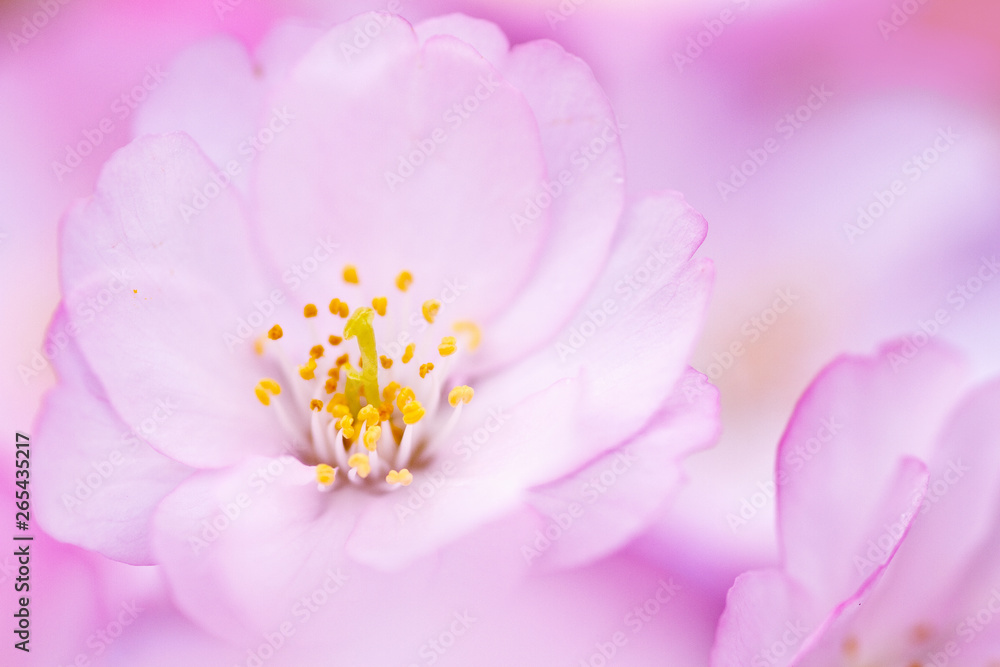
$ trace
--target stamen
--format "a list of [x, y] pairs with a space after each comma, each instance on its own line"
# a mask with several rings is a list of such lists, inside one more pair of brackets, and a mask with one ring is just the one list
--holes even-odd
[[310, 402], [310, 410], [321, 411], [323, 408], [324, 404], [322, 400], [318, 399], [312, 399]]
[[343, 318], [347, 318], [349, 313], [349, 307], [347, 303], [335, 297], [330, 303], [329, 307], [331, 314], [338, 315]]
[[320, 490], [325, 490], [332, 486], [335, 480], [337, 469], [327, 464], [320, 463], [316, 467], [316, 477]]
[[415, 394], [412, 388], [408, 387], [403, 387], [399, 392], [396, 398], [396, 405], [401, 411], [405, 409], [406, 405], [415, 399]]
[[401, 408], [403, 415], [403, 420], [405, 424], [410, 425], [417, 423], [425, 415], [425, 411], [420, 401], [416, 400], [409, 401], [404, 408]]
[[422, 314], [427, 322], [433, 324], [434, 320], [440, 309], [441, 305], [439, 301], [433, 299], [424, 302], [422, 306]]
[[405, 364], [409, 362], [412, 358], [414, 354], [415, 350], [415, 343], [409, 343], [405, 349], [402, 358], [402, 362]]
[[340, 344], [343, 340], [340, 336], [331, 335], [327, 338], [331, 346], [336, 346]]
[[385, 316], [386, 312], [387, 304], [387, 297], [377, 297], [372, 299], [372, 305], [375, 310], [379, 316]]
[[474, 396], [474, 390], [470, 387], [466, 385], [462, 385], [454, 388], [449, 392], [448, 399], [449, 404], [453, 407], [455, 407], [460, 403], [468, 404]]
[[355, 432], [354, 427], [354, 421], [350, 414], [346, 414], [341, 417], [337, 423], [339, 430], [343, 433], [345, 438], [349, 439], [354, 437]]
[[385, 355], [380, 355], [380, 362], [383, 368], [387, 370], [391, 368], [393, 364], [393, 360]]
[[269, 331], [268, 334], [268, 338], [272, 340], [277, 340], [283, 337], [283, 331], [280, 325], [275, 324]]
[[457, 346], [455, 337], [447, 336], [442, 338], [441, 344], [438, 347], [439, 352], [442, 357], [450, 356], [457, 350]]
[[403, 292], [406, 292], [413, 281], [413, 277], [410, 271], [404, 270], [397, 276], [395, 283], [398, 289]]
[[259, 356], [263, 355], [264, 351], [264, 344], [262, 338], [259, 338], [254, 341], [254, 347], [255, 353]]
[[372, 405], [370, 404], [365, 406], [359, 411], [357, 416], [359, 421], [363, 421], [369, 429], [380, 422], [378, 410]]
[[351, 456], [348, 461], [348, 465], [354, 470], [359, 477], [365, 478], [369, 475], [371, 468], [368, 456], [365, 454], [359, 453]]
[[332, 400], [327, 404], [327, 409], [331, 414], [335, 420], [339, 420], [346, 416], [350, 416], [350, 409], [346, 404], [336, 403]]
[[306, 318], [312, 318], [317, 316], [318, 310], [315, 304], [310, 303], [304, 306], [303, 313]]
[[379, 439], [381, 435], [381, 426], [377, 425], [369, 425], [366, 429], [363, 439], [365, 447], [370, 451], [375, 451]]
[[349, 363], [349, 357], [348, 353], [344, 353], [337, 358], [335, 362], [338, 369], [345, 365]]
[[400, 388], [399, 382], [391, 381], [383, 390], [382, 395], [384, 402], [392, 402], [395, 398]]
[[420, 366], [419, 371], [421, 378], [426, 377], [427, 373], [434, 369], [434, 364], [429, 362]]
[[473, 351], [478, 348], [481, 342], [482, 336], [480, 328], [473, 322], [469, 320], [456, 321], [453, 325], [453, 329], [456, 333], [469, 335], [469, 350]]
[[357, 284], [359, 281], [356, 268], [354, 265], [346, 265], [343, 271], [343, 278], [345, 282], [353, 284]]
[[312, 380], [315, 376], [315, 371], [317, 366], [315, 358], [311, 357], [310, 358], [306, 365], [299, 366], [299, 373], [303, 380]]
[[323, 357], [325, 351], [323, 345], [314, 345], [310, 350], [310, 356], [314, 359], [318, 359]]
[[266, 406], [270, 405], [270, 394], [277, 395], [281, 394], [281, 388], [279, 384], [272, 379], [266, 378], [258, 382], [257, 386], [255, 388], [255, 394], [262, 404]]
[[398, 471], [394, 470], [390, 470], [385, 479], [388, 484], [398, 484], [403, 486], [407, 486], [412, 482], [413, 478], [412, 474], [405, 468]]

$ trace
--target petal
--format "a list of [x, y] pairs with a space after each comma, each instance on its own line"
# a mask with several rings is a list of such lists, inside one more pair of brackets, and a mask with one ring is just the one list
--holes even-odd
[[[718, 393], [712, 388], [689, 398], [681, 383], [668, 401], [644, 429], [630, 440], [562, 479], [534, 489], [531, 495], [531, 505], [541, 514], [545, 524], [538, 529], [542, 532], [561, 521], [571, 528], [556, 531], [562, 533], [559, 539], [540, 551], [538, 563], [553, 567], [567, 567], [598, 558], [620, 547], [645, 528], [682, 481], [681, 463], [684, 457], [711, 444], [718, 435]], [[689, 368], [687, 375], [694, 381], [704, 381], [704, 377]]]
[[[49, 533], [58, 539], [97, 551], [111, 558], [132, 564], [152, 564], [149, 542], [151, 517], [159, 501], [191, 473], [191, 469], [168, 458], [152, 449], [143, 437], [144, 433], [156, 430], [173, 417], [173, 407], [161, 400], [147, 404], [147, 417], [134, 428], [127, 425], [111, 407], [99, 383], [84, 362], [74, 342], [70, 339], [67, 349], [53, 361], [61, 383], [46, 396], [38, 417], [33, 475], [41, 492], [34, 497], [39, 519]], [[50, 330], [58, 330], [65, 326], [66, 314], [60, 309], [54, 318]]]
[[[530, 272], [547, 226], [518, 235], [508, 215], [535, 191], [544, 174], [542, 153], [532, 112], [519, 93], [469, 46], [450, 38], [433, 38], [421, 48], [409, 24], [386, 14], [364, 14], [332, 30], [310, 50], [272, 101], [277, 108], [287, 109], [292, 120], [257, 159], [256, 183], [263, 235], [279, 266], [290, 266], [308, 254], [305, 244], [332, 232], [345, 250], [344, 262], [356, 265], [361, 280], [379, 292], [392, 292], [395, 275], [407, 268], [416, 278], [412, 291], [417, 302], [440, 295], [450, 285], [461, 285], [460, 299], [446, 299], [447, 318], [485, 320], [514, 296]], [[317, 284], [339, 284], [342, 265], [321, 265], [315, 275]], [[290, 219], [296, 231], [289, 234]]]
[[425, 20], [414, 26], [414, 30], [422, 46], [433, 37], [444, 36], [452, 36], [474, 47], [480, 55], [498, 69], [502, 69], [508, 57], [509, 43], [505, 34], [497, 25], [489, 21], [473, 18], [457, 13], [435, 17]]
[[[253, 388], [264, 372], [248, 341], [253, 326], [263, 328], [267, 318], [284, 299], [284, 293], [263, 281], [250, 244], [239, 204], [232, 190], [215, 184], [210, 163], [184, 134], [141, 138], [115, 154], [103, 171], [96, 195], [72, 211], [64, 222], [61, 241], [61, 281], [71, 337], [75, 335], [86, 361], [104, 387], [111, 405], [127, 424], [137, 425], [149, 416], [150, 403], [160, 399], [177, 406], [175, 415], [147, 438], [153, 448], [192, 466], [219, 466], [250, 453], [277, 451], [283, 435], [275, 419], [254, 399]], [[199, 214], [195, 192], [217, 194]]]
[[[906, 487], [919, 488], [921, 474], [914, 470], [908, 481], [899, 463], [907, 456], [927, 457], [935, 435], [960, 387], [962, 375], [955, 360], [939, 348], [927, 347], [908, 364], [894, 364], [903, 350], [897, 346], [887, 346], [874, 358], [840, 358], [825, 369], [801, 398], [778, 449], [777, 470], [779, 524], [786, 571], [822, 598], [830, 601], [841, 600], [858, 588], [861, 579], [869, 575], [875, 562], [860, 567], [861, 560], [876, 561], [899, 540], [898, 531], [880, 528], [882, 522], [895, 527], [902, 513], [913, 514], [915, 496], [906, 497]], [[885, 542], [866, 556], [868, 539]]]

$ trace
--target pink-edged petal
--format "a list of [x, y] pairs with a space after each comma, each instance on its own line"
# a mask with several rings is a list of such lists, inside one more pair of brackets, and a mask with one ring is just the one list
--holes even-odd
[[[111, 407], [100, 385], [81, 357], [73, 341], [69, 341], [66, 349], [53, 361], [61, 383], [45, 397], [37, 419], [36, 442], [32, 472], [39, 489], [34, 501], [40, 522], [52, 536], [130, 564], [152, 564], [149, 542], [151, 517], [159, 501], [193, 471], [189, 468], [154, 451], [143, 438], [143, 432], [154, 431], [173, 416], [174, 406], [154, 399], [147, 406], [147, 418], [133, 428], [126, 424]], [[49, 330], [60, 330], [66, 323], [65, 313], [60, 309], [53, 320]]]
[[[942, 636], [952, 631], [953, 619], [964, 616], [961, 597], [955, 594], [968, 586], [969, 564], [988, 542], [988, 537], [994, 526], [996, 508], [1000, 507], [1000, 435], [1000, 383], [994, 382], [971, 393], [951, 416], [929, 461], [930, 476], [927, 493], [920, 507], [913, 527], [888, 570], [877, 594], [865, 608], [863, 624], [865, 637], [875, 653], [890, 649], [893, 641], [904, 643], [915, 635], [918, 628]], [[998, 582], [988, 577], [972, 584], [979, 595]]]
[[[147, 436], [151, 446], [171, 457], [194, 467], [223, 465], [252, 453], [278, 451], [282, 433], [272, 412], [263, 411], [252, 390], [263, 372], [240, 325], [265, 323], [262, 307], [275, 309], [270, 296], [276, 291], [263, 280], [248, 237], [241, 208], [233, 189], [214, 186], [211, 164], [185, 134], [139, 138], [115, 154], [103, 170], [96, 195], [71, 211], [63, 223], [61, 243], [61, 280], [69, 330], [106, 391], [110, 403], [126, 423], [136, 426], [149, 416], [151, 402], [162, 400], [176, 406], [173, 417]], [[201, 213], [191, 214], [194, 192], [217, 192]]]
[[778, 487], [779, 527], [786, 570], [823, 600], [839, 600], [854, 591], [871, 570], [858, 565], [866, 557], [866, 543], [883, 535], [883, 552], [897, 543], [900, 535], [879, 526], [900, 524], [900, 514], [914, 514], [913, 502], [922, 496], [919, 469], [901, 477], [901, 461], [910, 454], [923, 458], [929, 454], [936, 433], [958, 393], [963, 375], [956, 360], [948, 353], [930, 345], [908, 364], [893, 364], [901, 348], [889, 345], [873, 358], [841, 358], [826, 368], [802, 397], [779, 446], [776, 476]]
[[133, 130], [134, 136], [183, 131], [190, 135], [219, 170], [223, 170], [240, 188], [245, 189], [249, 178], [248, 163], [257, 151], [254, 142], [261, 127], [266, 125], [266, 118], [262, 118], [265, 93], [264, 81], [254, 73], [254, 66], [242, 44], [230, 37], [217, 37], [186, 49], [171, 65], [166, 80], [151, 93], [149, 98], [136, 115]]
[[[531, 552], [532, 562], [549, 567], [568, 567], [603, 556], [618, 548], [641, 531], [677, 488], [682, 479], [681, 463], [684, 457], [711, 444], [718, 435], [718, 392], [712, 388], [689, 398], [680, 384], [670, 399], [643, 430], [625, 443], [562, 479], [532, 490], [530, 504], [540, 515], [539, 535], [558, 528], [558, 540], [539, 539], [540, 547]], [[682, 386], [687, 380], [704, 382], [704, 376], [689, 368]]]
[[[343, 263], [355, 264], [362, 282], [377, 292], [392, 293], [395, 276], [405, 268], [416, 277], [411, 292], [417, 303], [433, 297], [447, 302], [441, 318], [485, 320], [507, 304], [526, 280], [547, 230], [545, 223], [518, 235], [508, 215], [537, 189], [545, 170], [534, 117], [522, 96], [471, 47], [454, 39], [437, 37], [420, 46], [410, 25], [388, 14], [364, 14], [330, 31], [309, 51], [271, 102], [295, 117], [256, 162], [256, 192], [263, 235], [279, 266], [291, 266], [307, 255], [316, 238], [333, 233], [343, 249], [343, 260], [320, 265], [314, 279], [318, 284], [339, 285]], [[378, 37], [359, 39], [357, 31], [367, 25], [378, 28]], [[438, 296], [452, 285], [460, 286], [459, 298], [446, 300]], [[294, 221], [295, 234], [289, 234], [289, 221]]]
[[429, 39], [439, 36], [450, 36], [460, 40], [474, 47], [478, 53], [495, 67], [502, 70], [507, 59], [510, 46], [505, 34], [497, 25], [489, 21], [474, 18], [461, 14], [451, 14], [427, 19], [414, 26], [414, 30], [421, 44], [426, 43]]

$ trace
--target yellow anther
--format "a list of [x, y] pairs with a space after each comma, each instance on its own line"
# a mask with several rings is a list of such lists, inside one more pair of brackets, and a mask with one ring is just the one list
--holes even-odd
[[327, 410], [332, 414], [334, 419], [338, 420], [350, 415], [350, 409], [346, 405], [339, 403], [334, 403], [332, 399], [327, 406]]
[[381, 366], [385, 369], [391, 368], [393, 364], [393, 360], [385, 355], [380, 355], [380, 362]]
[[332, 396], [330, 400], [330, 405], [342, 405], [347, 406], [346, 395], [342, 393], [337, 393]]
[[384, 316], [386, 312], [387, 304], [387, 297], [375, 297], [372, 301], [372, 305], [375, 310], [379, 316]]
[[435, 318], [440, 310], [441, 304], [439, 301], [433, 299], [424, 302], [422, 306], [422, 312], [425, 319], [428, 323], [433, 323]]
[[358, 476], [365, 479], [369, 474], [371, 470], [370, 462], [368, 456], [365, 454], [359, 453], [351, 456], [348, 461], [348, 465], [355, 470]]
[[306, 380], [314, 379], [315, 375], [315, 371], [317, 366], [316, 359], [311, 357], [305, 366], [299, 366], [299, 373], [302, 378]]
[[310, 303], [305, 306], [303, 310], [303, 313], [306, 318], [316, 317], [318, 313], [318, 310], [315, 304]]
[[473, 322], [469, 320], [456, 321], [453, 325], [453, 329], [456, 333], [468, 335], [469, 339], [468, 349], [471, 351], [477, 349], [481, 343], [482, 335], [480, 328]]
[[264, 343], [262, 338], [259, 338], [254, 341], [254, 351], [258, 356], [263, 355], [264, 351]]
[[363, 441], [366, 448], [370, 451], [374, 451], [381, 434], [381, 428], [378, 424], [374, 426], [370, 426], [366, 429]]
[[319, 484], [324, 487], [329, 487], [334, 483], [337, 470], [330, 465], [321, 463], [316, 466], [316, 479]]
[[404, 269], [396, 278], [395, 283], [397, 287], [400, 291], [406, 292], [413, 281], [412, 273]]
[[449, 356], [457, 350], [457, 346], [455, 337], [447, 336], [442, 338], [441, 344], [437, 347], [441, 356]]
[[337, 428], [343, 432], [343, 436], [348, 439], [353, 437], [355, 432], [354, 427], [354, 422], [353, 417], [349, 414], [345, 414], [340, 417], [337, 423]]
[[310, 350], [310, 356], [314, 359], [318, 359], [324, 357], [324, 347], [321, 345], [315, 345]]
[[425, 415], [425, 411], [420, 401], [412, 400], [402, 409], [404, 423], [408, 425], [415, 424]]
[[347, 303], [335, 297], [330, 303], [329, 308], [330, 312], [335, 315], [338, 315], [343, 318], [347, 317], [349, 313], [349, 307]]
[[327, 394], [332, 394], [335, 392], [339, 382], [339, 378], [331, 377], [326, 380], [324, 387]]
[[343, 340], [341, 337], [333, 335], [328, 336], [328, 341], [331, 346], [336, 346], [340, 344]]
[[404, 364], [409, 362], [412, 358], [415, 352], [415, 343], [409, 343], [405, 349], [402, 357], [402, 361]]
[[276, 324], [269, 330], [268, 334], [268, 338], [272, 340], [277, 340], [283, 337], [283, 332], [281, 326]]
[[369, 404], [361, 408], [357, 415], [359, 422], [363, 420], [369, 429], [380, 422], [378, 410], [373, 405]]
[[322, 400], [316, 399], [312, 399], [310, 402], [310, 410], [321, 411], [323, 408], [324, 404]]
[[394, 411], [394, 404], [390, 401], [385, 401], [379, 409], [379, 416], [381, 421], [388, 421], [391, 417]]
[[449, 393], [448, 398], [449, 404], [453, 407], [455, 407], [460, 403], [468, 404], [471, 400], [473, 398], [474, 392], [472, 388], [466, 385], [454, 387]]
[[345, 282], [353, 284], [357, 284], [359, 281], [356, 267], [352, 265], [346, 265], [343, 271], [343, 278]]
[[427, 373], [434, 369], [434, 364], [429, 362], [420, 366], [419, 371], [421, 378], [426, 377]]
[[386, 402], [392, 402], [400, 388], [400, 384], [395, 381], [391, 382], [383, 389], [382, 394], [383, 400]]
[[396, 398], [396, 405], [400, 410], [404, 410], [405, 406], [415, 399], [415, 394], [411, 387], [403, 387], [399, 392]]
[[390, 484], [399, 484], [403, 486], [407, 486], [412, 482], [413, 478], [412, 474], [405, 468], [398, 471], [394, 470], [390, 470], [386, 477], [386, 482]]
[[338, 368], [345, 365], [349, 363], [349, 356], [346, 352], [336, 359], [336, 365]]
[[266, 406], [270, 404], [270, 395], [278, 395], [282, 392], [280, 386], [276, 381], [266, 378], [258, 382], [255, 388], [255, 394], [262, 404]]

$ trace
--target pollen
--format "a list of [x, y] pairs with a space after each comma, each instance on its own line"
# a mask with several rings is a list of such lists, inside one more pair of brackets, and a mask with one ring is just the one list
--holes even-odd
[[343, 340], [340, 336], [331, 335], [327, 338], [331, 346], [336, 346], [340, 344]]
[[324, 386], [326, 393], [331, 394], [335, 392], [339, 382], [339, 378], [333, 377], [329, 377], [325, 382], [325, 386]]
[[269, 331], [268, 334], [268, 338], [272, 340], [277, 340], [283, 337], [283, 331], [280, 325], [275, 324]]
[[347, 303], [337, 298], [330, 300], [329, 309], [332, 314], [337, 315], [343, 318], [347, 318], [349, 313], [349, 307]]
[[318, 310], [315, 304], [310, 303], [304, 306], [303, 313], [306, 318], [312, 318], [317, 316]]
[[434, 364], [430, 362], [420, 365], [419, 371], [421, 378], [425, 378], [430, 371], [434, 369]]
[[442, 340], [437, 349], [442, 357], [449, 356], [457, 350], [457, 346], [455, 337], [447, 336], [442, 338]]
[[379, 416], [381, 421], [389, 421], [391, 418], [395, 408], [391, 401], [385, 401], [379, 409]]
[[466, 385], [454, 387], [449, 393], [448, 398], [449, 404], [453, 407], [457, 407], [459, 403], [468, 404], [471, 400], [473, 398], [474, 392], [472, 388]]
[[350, 414], [344, 414], [337, 423], [337, 427], [342, 431], [345, 438], [351, 438], [355, 435], [354, 425], [354, 421]]
[[333, 416], [336, 421], [350, 415], [350, 410], [346, 404], [340, 403], [335, 403], [332, 399], [328, 404], [327, 409]]
[[469, 350], [473, 351], [478, 348], [481, 343], [482, 337], [482, 333], [478, 325], [469, 320], [456, 321], [453, 325], [453, 330], [457, 333], [467, 335], [469, 339]]
[[335, 480], [337, 469], [327, 464], [321, 464], [316, 465], [316, 480], [321, 487], [326, 488], [332, 486]]
[[432, 299], [424, 302], [422, 305], [422, 312], [423, 316], [427, 322], [433, 324], [441, 306], [440, 302]]
[[324, 357], [324, 347], [321, 345], [314, 345], [310, 350], [310, 357], [314, 359], [318, 359]]
[[371, 428], [380, 422], [378, 410], [370, 404], [365, 406], [359, 411], [357, 416], [359, 421], [364, 421], [367, 427]]
[[408, 387], [403, 387], [399, 392], [396, 398], [396, 405], [401, 411], [405, 410], [406, 405], [415, 400], [415, 394], [412, 388]]
[[412, 273], [404, 269], [397, 277], [395, 281], [396, 286], [401, 292], [406, 292], [413, 281], [413, 277]]
[[349, 363], [349, 354], [345, 353], [341, 355], [336, 359], [336, 365], [338, 368], [343, 366]]
[[368, 456], [365, 454], [359, 453], [351, 456], [348, 461], [348, 465], [355, 470], [358, 476], [362, 478], [366, 478], [370, 474], [371, 468], [370, 462]]
[[298, 367], [299, 375], [305, 380], [312, 380], [315, 376], [315, 371], [317, 366], [316, 359], [311, 357], [305, 365]]
[[411, 425], [417, 423], [425, 414], [425, 410], [419, 400], [413, 400], [408, 402], [404, 408], [401, 408], [403, 415], [404, 424]]
[[363, 440], [365, 446], [370, 452], [375, 450], [379, 439], [381, 435], [381, 426], [375, 425], [367, 428]]
[[375, 310], [379, 316], [385, 316], [386, 312], [387, 304], [387, 297], [377, 297], [372, 299], [372, 306]]
[[262, 404], [266, 406], [270, 404], [270, 395], [279, 395], [281, 392], [281, 388], [279, 384], [272, 379], [266, 378], [258, 382], [255, 388], [255, 394]]
[[322, 400], [318, 399], [312, 399], [310, 402], [310, 409], [316, 411], [321, 411], [324, 405]]
[[388, 384], [382, 391], [382, 396], [384, 401], [391, 403], [395, 398], [400, 389], [400, 384], [394, 381]]
[[353, 265], [346, 265], [343, 271], [343, 278], [345, 282], [352, 284], [358, 284], [359, 280], [356, 267]]
[[405, 468], [398, 471], [394, 470], [390, 470], [385, 479], [388, 484], [398, 484], [403, 486], [407, 486], [412, 482], [413, 478], [412, 474]]
[[391, 368], [393, 364], [393, 360], [385, 355], [380, 355], [380, 363], [383, 368], [387, 370]]
[[409, 343], [405, 349], [401, 360], [404, 364], [409, 363], [413, 356], [415, 352], [415, 343]]

